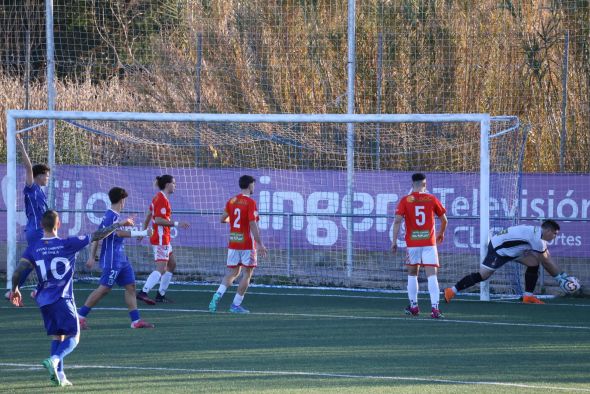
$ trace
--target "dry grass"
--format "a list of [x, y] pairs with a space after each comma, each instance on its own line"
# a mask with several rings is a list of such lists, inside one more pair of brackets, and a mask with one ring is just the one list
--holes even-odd
[[[590, 3], [586, 1], [551, 2], [544, 0], [513, 1], [369, 0], [357, 5], [357, 64], [356, 105], [358, 113], [397, 113], [484, 112], [516, 115], [533, 126], [528, 143], [525, 171], [558, 171], [561, 133], [562, 69], [565, 29], [570, 31], [566, 171], [590, 172], [590, 19]], [[146, 32], [136, 29], [119, 33], [121, 43], [117, 50], [117, 64], [102, 64], [96, 60], [88, 69], [87, 78], [78, 76], [75, 82], [64, 78], [58, 82], [58, 108], [68, 110], [189, 112], [196, 111], [195, 66], [197, 60], [196, 37], [201, 33], [203, 40], [203, 58], [201, 80], [201, 111], [239, 113], [346, 113], [346, 0], [316, 1], [219, 0], [179, 3], [179, 23], [172, 29]], [[23, 81], [6, 71], [0, 77], [0, 98], [4, 108], [22, 108], [24, 101]], [[43, 81], [34, 81], [31, 87], [31, 108], [43, 108], [46, 96]], [[377, 108], [377, 48], [380, 33], [383, 41], [381, 108]], [[128, 64], [150, 62], [134, 68], [122, 80], [114, 76], [98, 81], [92, 75], [105, 75], [123, 66], [121, 58]], [[119, 10], [121, 23], [129, 22], [137, 16], [128, 10]], [[134, 36], [149, 43], [149, 57], [141, 48]], [[416, 137], [410, 129], [396, 141]], [[324, 127], [309, 130], [321, 138]], [[172, 13], [173, 9], [163, 6], [157, 11]], [[5, 121], [0, 120], [0, 132], [4, 133]]]

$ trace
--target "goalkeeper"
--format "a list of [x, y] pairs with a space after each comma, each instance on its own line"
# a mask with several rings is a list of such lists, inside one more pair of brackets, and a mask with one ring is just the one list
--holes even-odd
[[520, 225], [509, 227], [498, 234], [493, 236], [489, 242], [487, 255], [481, 264], [479, 272], [472, 273], [464, 277], [453, 286], [444, 290], [444, 296], [447, 303], [459, 292], [473, 286], [478, 283], [486, 280], [493, 275], [495, 271], [510, 261], [515, 261], [526, 266], [525, 277], [525, 292], [523, 298], [523, 303], [530, 304], [541, 304], [545, 303], [533, 295], [539, 274], [540, 263], [558, 283], [563, 288], [564, 283], [568, 281], [568, 276], [551, 258], [546, 244], [555, 239], [560, 230], [559, 224], [553, 220], [545, 220], [540, 227], [536, 226]]

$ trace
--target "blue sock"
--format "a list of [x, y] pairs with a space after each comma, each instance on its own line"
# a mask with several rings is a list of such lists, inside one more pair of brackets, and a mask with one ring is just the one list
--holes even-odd
[[27, 279], [29, 275], [32, 271], [32, 268], [28, 268], [24, 270], [23, 270], [20, 277], [19, 284], [18, 283], [19, 288], [23, 286]]
[[136, 321], [140, 319], [140, 315], [138, 310], [136, 309], [131, 311], [130, 310], [129, 314], [131, 321], [132, 322]]
[[[58, 348], [61, 343], [61, 341], [57, 340], [52, 340], [51, 345], [51, 356], [56, 355], [57, 351]], [[61, 360], [58, 365], [58, 371], [63, 371], [63, 363]]]
[[93, 308], [88, 307], [84, 305], [80, 308], [79, 307], [78, 314], [81, 316], [85, 318], [89, 314], [92, 309]]
[[66, 338], [63, 342], [59, 344], [56, 350], [52, 355], [54, 355], [60, 358], [60, 361], [63, 361], [64, 358], [74, 350], [78, 343], [78, 342], [74, 336]]

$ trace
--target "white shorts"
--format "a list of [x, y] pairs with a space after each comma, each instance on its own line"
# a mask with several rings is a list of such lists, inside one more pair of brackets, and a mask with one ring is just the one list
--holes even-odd
[[236, 267], [240, 265], [248, 267], [257, 267], [257, 255], [255, 249], [251, 250], [242, 250], [228, 249], [227, 267], [232, 268]]
[[157, 262], [167, 262], [169, 259], [169, 257], [172, 252], [172, 245], [168, 244], [170, 245], [152, 245], [153, 249], [154, 257], [154, 261]]
[[425, 246], [421, 247], [407, 247], [407, 260], [406, 265], [413, 265], [430, 266], [439, 267], [439, 262], [437, 250], [437, 246]]

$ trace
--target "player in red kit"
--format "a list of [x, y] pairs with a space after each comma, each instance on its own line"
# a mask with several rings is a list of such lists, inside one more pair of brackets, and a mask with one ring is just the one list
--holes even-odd
[[209, 312], [216, 312], [218, 304], [228, 287], [230, 287], [243, 269], [243, 275], [229, 311], [233, 313], [249, 313], [249, 311], [241, 306], [246, 291], [249, 285], [254, 269], [257, 265], [257, 253], [264, 257], [268, 251], [261, 240], [258, 224], [259, 217], [256, 203], [251, 197], [254, 191], [255, 179], [251, 176], [245, 175], [239, 178], [240, 194], [231, 198], [226, 204], [224, 212], [221, 217], [221, 223], [229, 222], [230, 228], [227, 263], [227, 272], [209, 305]]
[[173, 221], [171, 217], [172, 213], [169, 197], [176, 191], [176, 183], [174, 177], [170, 175], [163, 175], [156, 178], [156, 183], [158, 187], [159, 191], [153, 199], [146, 219], [145, 226], [151, 220], [153, 231], [150, 240], [153, 250], [156, 268], [149, 276], [142, 290], [137, 293], [137, 298], [152, 306], [153, 302], [148, 295], [149, 292], [159, 281], [160, 285], [155, 298], [155, 302], [167, 303], [172, 302], [165, 294], [171, 281], [176, 265], [176, 261], [175, 256], [172, 251], [170, 232], [171, 227], [179, 227], [185, 229], [189, 228], [189, 224], [186, 222]]
[[[430, 295], [432, 307], [431, 318], [439, 318], [444, 317], [439, 309], [440, 290], [437, 278], [437, 270], [439, 266], [437, 247], [444, 239], [444, 234], [448, 221], [445, 214], [446, 210], [435, 196], [426, 192], [426, 176], [421, 173], [414, 173], [412, 177], [413, 186], [411, 194], [402, 198], [396, 210], [393, 231], [393, 242], [391, 248], [394, 254], [397, 250], [397, 240], [402, 220], [405, 221], [406, 231], [405, 238], [407, 249], [408, 284], [407, 288], [410, 304], [405, 310], [407, 314], [415, 316], [419, 314], [418, 299], [418, 271], [420, 266], [424, 267], [428, 280], [428, 288]], [[435, 234], [435, 215], [441, 220], [440, 230]]]

